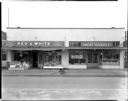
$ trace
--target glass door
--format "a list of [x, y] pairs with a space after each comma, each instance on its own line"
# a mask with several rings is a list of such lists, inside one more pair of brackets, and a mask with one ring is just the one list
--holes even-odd
[[87, 68], [90, 69], [88, 68], [93, 69], [98, 68], [98, 53], [96, 52], [88, 52], [88, 57]]

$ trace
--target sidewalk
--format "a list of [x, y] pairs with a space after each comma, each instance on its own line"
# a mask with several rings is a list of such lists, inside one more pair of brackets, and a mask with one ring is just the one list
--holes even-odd
[[64, 76], [71, 77], [87, 77], [85, 76], [90, 77], [128, 77], [128, 70], [126, 69], [71, 69], [65, 70], [65, 73], [63, 74], [60, 73], [59, 70], [46, 70], [36, 69], [32, 69], [30, 70], [2, 70], [2, 74], [3, 78], [5, 76], [36, 76], [47, 77], [45, 76], [53, 77], [55, 76], [60, 77]]

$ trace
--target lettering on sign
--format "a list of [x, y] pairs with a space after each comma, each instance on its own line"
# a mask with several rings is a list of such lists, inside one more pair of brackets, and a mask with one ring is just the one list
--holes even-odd
[[51, 45], [50, 42], [16, 42], [16, 45], [19, 46], [50, 46]]
[[83, 57], [83, 55], [71, 55], [71, 58], [74, 59], [82, 59]]
[[28, 46], [41, 47], [48, 47], [52, 46], [56, 47], [59, 46], [63, 46], [65, 44], [62, 42], [16, 42], [16, 46]]
[[64, 42], [62, 41], [6, 41], [2, 43], [3, 46], [7, 46], [8, 48], [8, 46], [13, 47], [63, 47], [64, 46]]
[[70, 46], [81, 47], [114, 47], [112, 46], [116, 47], [114, 46], [119, 46], [119, 42], [115, 42], [103, 41], [96, 41], [98, 42], [94, 41], [89, 41], [91, 42], [87, 41], [82, 42], [84, 41], [80, 42], [70, 42], [69, 44]]
[[91, 43], [84, 43], [84, 42], [80, 45], [83, 46], [89, 46], [102, 47], [107, 47], [112, 46], [112, 43], [100, 43], [102, 42], [98, 43], [97, 42], [93, 43], [89, 42]]

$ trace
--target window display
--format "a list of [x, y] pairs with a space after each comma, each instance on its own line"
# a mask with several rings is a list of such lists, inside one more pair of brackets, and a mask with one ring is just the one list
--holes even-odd
[[45, 55], [44, 62], [44, 66], [54, 66], [61, 65], [61, 53], [59, 52], [47, 52]]
[[39, 55], [39, 63], [41, 67], [42, 65], [45, 66], [56, 66], [61, 65], [61, 51], [50, 51], [46, 52], [41, 52], [43, 53]]
[[86, 62], [85, 55], [85, 51], [81, 50], [70, 50], [69, 53], [69, 64], [85, 64]]
[[114, 64], [112, 65], [116, 64], [114, 65], [119, 65], [119, 51], [114, 52], [116, 51], [104, 51], [102, 57], [102, 64]]
[[14, 61], [24, 61], [29, 62], [30, 60], [29, 56], [30, 56], [29, 52], [25, 51], [23, 52], [17, 51], [12, 52], [14, 53]]
[[[19, 51], [13, 51], [14, 55], [13, 61], [11, 62], [11, 66], [13, 67], [14, 66], [16, 68], [22, 68], [26, 69], [30, 68], [31, 64], [30, 66], [30, 56], [29, 51], [21, 51], [23, 52]], [[11, 68], [11, 69], [12, 69], [12, 68]]]

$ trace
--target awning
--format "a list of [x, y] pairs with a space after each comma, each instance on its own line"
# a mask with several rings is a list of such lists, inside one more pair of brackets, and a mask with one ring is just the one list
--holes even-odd
[[31, 48], [33, 47], [29, 48], [17, 47], [2, 47], [2, 49], [11, 50], [24, 50], [22, 51], [27, 50], [42, 50], [47, 51], [54, 50], [58, 50], [71, 49], [87, 49], [100, 50], [127, 50], [127, 47], [51, 47], [37, 48]]
[[91, 49], [96, 50], [94, 49], [99, 50], [110, 50], [108, 49], [113, 50], [127, 50], [127, 47], [68, 47], [68, 49], [89, 49], [89, 50]]
[[19, 50], [23, 51], [28, 50], [42, 50], [46, 51], [55, 50], [59, 50], [63, 49], [62, 47], [60, 48], [61, 47], [56, 48], [58, 47], [48, 48], [49, 47], [45, 48], [26, 48], [20, 47], [22, 48], [17, 47], [13, 48], [15, 47], [2, 47], [2, 49], [13, 50]]

